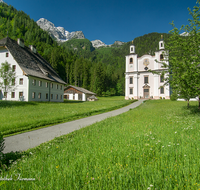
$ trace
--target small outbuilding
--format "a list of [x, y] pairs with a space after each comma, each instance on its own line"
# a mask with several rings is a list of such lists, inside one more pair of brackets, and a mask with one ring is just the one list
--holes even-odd
[[90, 101], [97, 101], [99, 99], [97, 98], [93, 95], [87, 99]]
[[88, 101], [95, 101], [93, 100], [89, 100], [90, 97], [94, 96], [96, 98], [95, 96], [96, 94], [86, 89], [80, 87], [72, 86], [74, 85], [71, 85], [67, 86], [64, 90], [64, 98], [70, 100]]

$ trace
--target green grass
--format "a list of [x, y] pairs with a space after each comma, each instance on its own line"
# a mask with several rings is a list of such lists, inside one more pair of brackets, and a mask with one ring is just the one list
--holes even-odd
[[92, 102], [71, 101], [67, 100], [63, 103], [41, 102], [27, 102], [5, 101], [0, 101], [0, 115], [1, 121], [0, 130], [4, 136], [12, 134], [18, 132], [23, 132], [29, 130], [43, 127], [59, 123], [70, 121], [88, 116], [105, 112], [122, 107], [131, 103], [132, 101], [125, 101], [123, 96], [117, 97], [108, 97], [106, 98], [100, 97], [98, 101]]
[[[2, 178], [6, 176], [16, 180], [20, 173], [20, 178], [35, 178], [35, 181], [0, 181], [1, 189], [87, 189], [158, 189], [166, 190], [173, 189], [200, 189], [200, 151], [200, 140], [199, 136], [200, 128], [200, 113], [197, 107], [197, 102], [191, 102], [191, 107], [187, 110], [185, 102], [173, 102], [169, 100], [151, 100], [144, 103], [138, 107], [118, 116], [110, 118], [74, 132], [43, 144], [36, 148], [24, 152], [21, 160], [14, 161], [6, 171], [2, 170]], [[18, 158], [22, 155], [18, 153]]]

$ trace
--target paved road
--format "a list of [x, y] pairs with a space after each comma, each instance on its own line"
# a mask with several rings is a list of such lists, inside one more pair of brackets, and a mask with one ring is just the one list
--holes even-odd
[[134, 108], [140, 105], [143, 101], [144, 100], [140, 100], [138, 101], [133, 103], [125, 107], [116, 110], [101, 114], [92, 116], [85, 118], [80, 119], [52, 126], [24, 133], [8, 137], [5, 138], [5, 148], [3, 152], [6, 153], [13, 151], [24, 151], [30, 148], [36, 147], [42, 143], [46, 142], [55, 138], [56, 137], [67, 134], [74, 131], [100, 121], [105, 119], [109, 117], [115, 116], [128, 111], [129, 109]]

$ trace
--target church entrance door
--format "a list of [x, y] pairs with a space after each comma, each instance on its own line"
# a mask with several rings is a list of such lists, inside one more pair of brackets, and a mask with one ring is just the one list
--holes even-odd
[[149, 89], [144, 89], [144, 98], [149, 98]]

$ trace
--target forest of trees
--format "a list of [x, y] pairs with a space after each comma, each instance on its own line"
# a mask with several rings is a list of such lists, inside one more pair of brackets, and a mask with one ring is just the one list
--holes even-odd
[[[0, 39], [8, 36], [13, 39], [21, 38], [25, 40], [25, 45], [35, 45], [37, 50], [52, 66], [55, 70], [66, 83], [82, 87], [97, 93], [99, 96], [104, 95], [124, 95], [125, 85], [125, 80], [124, 76], [125, 68], [125, 55], [129, 54], [129, 47], [132, 42], [128, 42], [119, 47], [104, 47], [96, 49], [94, 48], [89, 40], [85, 39], [72, 39], [62, 44], [57, 43], [47, 32], [42, 30], [33, 19], [31, 19], [26, 13], [17, 10], [13, 7], [3, 3], [0, 3]], [[140, 56], [147, 54], [154, 55], [155, 50], [158, 50], [158, 43], [160, 39], [161, 33], [151, 33], [134, 39], [134, 44], [136, 47], [136, 53]], [[166, 41], [169, 37], [169, 34], [162, 33]]]

